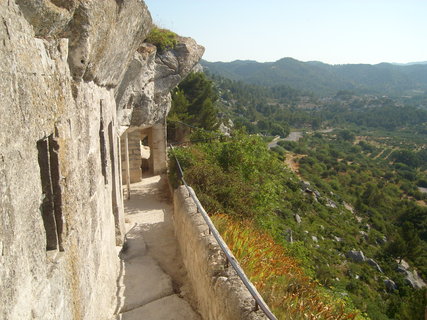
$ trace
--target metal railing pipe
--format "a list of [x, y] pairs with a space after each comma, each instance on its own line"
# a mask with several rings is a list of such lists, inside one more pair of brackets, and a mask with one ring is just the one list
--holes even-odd
[[[239, 277], [254, 299], [255, 301], [255, 310], [258, 310], [258, 306], [264, 313], [268, 319], [273, 320], [277, 320], [277, 319], [267, 306], [262, 298], [241, 268], [214, 225], [198, 199], [192, 188], [190, 188], [184, 178], [184, 174], [181, 166], [176, 156], [174, 156], [177, 166], [179, 173], [180, 178], [182, 182], [187, 189], [191, 197], [195, 203], [199, 212], [202, 216], [208, 226], [210, 234], [213, 235], [224, 254], [228, 262], [233, 268], [236, 272]], [[169, 145], [171, 149], [174, 150], [173, 146]]]

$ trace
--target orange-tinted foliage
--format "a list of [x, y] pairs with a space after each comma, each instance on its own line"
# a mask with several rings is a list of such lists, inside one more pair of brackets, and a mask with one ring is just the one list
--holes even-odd
[[275, 242], [271, 236], [258, 230], [249, 221], [236, 221], [226, 215], [216, 215], [212, 218], [223, 238], [248, 276], [260, 293], [275, 315], [280, 319], [356, 319], [357, 313], [344, 312], [344, 301], [334, 299], [321, 292], [319, 284], [305, 275], [303, 269], [299, 267], [298, 262], [287, 254], [284, 248]]

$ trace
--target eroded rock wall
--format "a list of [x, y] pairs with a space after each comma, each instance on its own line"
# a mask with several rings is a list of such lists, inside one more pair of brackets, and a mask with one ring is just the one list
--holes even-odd
[[125, 129], [130, 126], [145, 127], [157, 124], [163, 124], [170, 107], [171, 99], [169, 91], [173, 88], [186, 76], [199, 61], [204, 52], [204, 48], [198, 45], [192, 38], [178, 37], [178, 44], [175, 49], [159, 53], [152, 44], [145, 43], [141, 45], [131, 60], [120, 84], [115, 91], [118, 110], [118, 117], [121, 124]]
[[[123, 237], [123, 213], [120, 174], [120, 134], [132, 123], [122, 120], [120, 104], [116, 102], [119, 88], [128, 93], [130, 84], [125, 75], [133, 71], [136, 78], [149, 73], [149, 80], [140, 80], [132, 88], [133, 95], [144, 97], [131, 104], [127, 98], [126, 110], [130, 118], [139, 118], [131, 124], [145, 127], [164, 122], [169, 106], [169, 90], [188, 73], [201, 56], [203, 49], [190, 40], [182, 39], [180, 47], [166, 54], [176, 57], [178, 64], [170, 65], [170, 76], [156, 71], [163, 62], [152, 46], [149, 59], [141, 61], [137, 69], [133, 69], [135, 57], [145, 50], [144, 40], [153, 24], [145, 3], [138, 0], [69, 0], [4, 0], [0, 4], [0, 123], [0, 319], [110, 319], [115, 312], [116, 284], [118, 261], [116, 249]], [[154, 90], [146, 91], [146, 86], [153, 86]]]

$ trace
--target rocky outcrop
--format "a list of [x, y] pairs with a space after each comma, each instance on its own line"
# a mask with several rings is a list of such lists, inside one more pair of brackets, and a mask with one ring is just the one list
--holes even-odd
[[332, 208], [336, 208], [338, 207], [336, 203], [337, 202], [335, 202], [332, 200], [328, 198], [326, 198], [326, 202], [325, 206]]
[[173, 50], [167, 51], [161, 54], [156, 54], [156, 49], [152, 44], [144, 43], [135, 53], [124, 75], [122, 82], [115, 92], [116, 102], [118, 109], [118, 118], [121, 126], [136, 126], [143, 127], [162, 122], [165, 118], [170, 106], [170, 90], [174, 87], [190, 72], [192, 68], [198, 61], [204, 52], [204, 48], [200, 46], [191, 38], [187, 38], [179, 37], [177, 47]]
[[136, 0], [117, 1], [113, 0], [96, 1], [90, 0], [83, 1], [45, 0], [32, 1], [18, 0], [17, 2], [24, 16], [32, 26], [36, 36], [44, 39], [57, 38], [69, 38], [69, 52], [68, 61], [74, 80], [92, 81], [102, 86], [113, 87], [118, 85], [134, 53], [141, 45], [152, 27], [151, 17], [146, 6], [142, 1]]
[[366, 241], [370, 238], [369, 237], [368, 233], [362, 230], [360, 231], [359, 232], [359, 233], [362, 239]]
[[[124, 126], [164, 123], [169, 106], [169, 90], [183, 78], [200, 59], [203, 49], [190, 39], [180, 38], [176, 49], [157, 56], [155, 47], [143, 43], [152, 25], [151, 17], [145, 4], [139, 0], [34, 0], [9, 0], [0, 2], [0, 69], [2, 76], [0, 87], [0, 249], [0, 319], [108, 319], [114, 314], [118, 265], [116, 245], [121, 243], [123, 236], [123, 214], [119, 158], [119, 138]], [[134, 70], [134, 79], [150, 74], [137, 84], [128, 80], [130, 69]], [[121, 110], [127, 108], [132, 121], [122, 122]], [[138, 69], [131, 68], [135, 63], [135, 57], [141, 60]], [[137, 99], [129, 105], [130, 90]], [[123, 101], [117, 98], [121, 90]]]
[[426, 287], [427, 285], [424, 281], [418, 274], [416, 270], [411, 270], [410, 266], [409, 265], [406, 261], [402, 260], [400, 264], [398, 264], [397, 271], [403, 275], [407, 284], [414, 288], [419, 289]]
[[338, 242], [342, 242], [344, 240], [342, 238], [337, 236], [333, 236], [334, 241]]
[[363, 252], [359, 250], [352, 250], [348, 252], [347, 251], [346, 257], [353, 261], [353, 262], [360, 263], [365, 262], [377, 270], [378, 272], [383, 273], [382, 269], [379, 265], [374, 259], [370, 258], [366, 258]]
[[383, 281], [385, 282], [384, 283], [386, 287], [387, 291], [392, 292], [395, 290], [399, 289], [398, 288], [396, 284], [393, 280], [387, 279]]
[[378, 272], [383, 273], [382, 269], [379, 265], [374, 259], [370, 258], [366, 260], [366, 262], [377, 270]]
[[352, 250], [346, 254], [347, 258], [348, 258], [355, 262], [365, 262], [366, 259], [362, 251]]
[[282, 233], [286, 240], [287, 241], [291, 243], [293, 243], [293, 230], [291, 229], [287, 229], [286, 231]]
[[379, 236], [376, 240], [376, 241], [379, 245], [383, 245], [387, 243], [387, 238], [384, 236], [380, 237]]

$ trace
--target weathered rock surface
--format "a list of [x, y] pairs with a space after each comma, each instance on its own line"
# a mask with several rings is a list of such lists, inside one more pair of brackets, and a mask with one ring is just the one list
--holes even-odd
[[347, 258], [348, 258], [355, 262], [364, 262], [366, 259], [362, 251], [352, 250], [346, 254]]
[[419, 289], [426, 287], [427, 285], [424, 281], [418, 274], [416, 270], [410, 270], [410, 266], [409, 265], [406, 261], [402, 260], [402, 261], [399, 265], [398, 263], [397, 271], [403, 274], [407, 283], [414, 288]]
[[328, 198], [326, 200], [326, 204], [324, 204], [328, 207], [333, 208], [337, 208], [337, 204], [332, 200]]
[[134, 53], [142, 43], [152, 27], [151, 17], [146, 6], [142, 1], [134, 0], [123, 1], [105, 0], [101, 2], [92, 0], [93, 1], [82, 1], [76, 9], [73, 19], [65, 32], [70, 38], [70, 51], [69, 62], [73, 77], [77, 80], [84, 78], [85, 81], [94, 81], [100, 85], [113, 87], [118, 84]]
[[388, 279], [384, 280], [384, 282], [385, 285], [387, 290], [391, 292], [398, 289], [397, 285], [396, 284], [393, 280]]
[[118, 319], [199, 319], [197, 312], [192, 309], [196, 303], [180, 253], [177, 240], [175, 236], [172, 219], [172, 208], [169, 201], [169, 190], [164, 177], [158, 176], [152, 176], [132, 185], [132, 198], [125, 202], [126, 227], [127, 232], [125, 245], [121, 252], [122, 266], [120, 275], [118, 280], [119, 286], [118, 294], [119, 298], [118, 311]]
[[342, 238], [337, 236], [333, 236], [334, 241], [338, 242], [342, 242], [344, 240]]
[[359, 233], [362, 237], [365, 241], [366, 240], [370, 237], [368, 237], [368, 233], [362, 230], [360, 231], [359, 232]]
[[383, 245], [387, 243], [387, 239], [384, 235], [383, 237], [380, 237], [376, 239], [376, 241], [379, 245]]
[[283, 235], [288, 242], [293, 243], [293, 233], [292, 229], [290, 229], [286, 230], [283, 234]]
[[177, 46], [174, 50], [170, 50], [156, 56], [156, 48], [150, 44], [143, 44], [134, 55], [127, 69], [122, 82], [116, 91], [116, 101], [118, 108], [118, 115], [119, 121], [122, 126], [128, 126], [130, 125], [143, 127], [159, 123], [164, 120], [169, 110], [170, 104], [170, 89], [176, 86], [191, 70], [198, 61], [204, 52], [204, 48], [200, 46], [191, 38], [187, 38], [179, 37]]
[[[172, 280], [159, 266], [150, 256], [144, 256], [140, 258], [127, 261], [126, 266], [126, 276], [128, 280], [127, 282], [123, 284], [126, 296], [121, 311], [125, 312], [139, 307], [163, 297], [173, 294]], [[145, 290], [141, 290], [142, 287]]]
[[35, 1], [17, 0], [16, 2], [19, 6], [24, 16], [33, 27], [34, 32], [37, 37], [51, 37], [56, 36], [63, 31], [72, 18], [75, 10], [78, 4], [76, 0], [62, 0], [53, 1], [49, 0], [41, 1]]
[[[123, 79], [152, 25], [151, 16], [142, 0], [70, 0], [0, 1], [0, 70], [2, 77], [0, 84], [0, 240], [1, 247], [0, 266], [0, 319], [109, 319], [114, 312], [117, 287], [115, 281], [119, 266], [115, 245], [121, 243], [124, 232], [122, 197], [120, 188], [118, 136], [120, 132], [115, 93], [119, 87], [126, 91]], [[154, 122], [163, 122], [169, 108], [168, 90], [187, 74], [200, 58], [203, 51], [193, 40], [183, 39], [174, 51], [158, 57], [151, 52], [154, 74], [147, 82], [153, 83], [154, 91], [143, 94], [153, 102], [144, 120], [135, 123], [149, 125]], [[151, 66], [146, 62], [140, 66], [140, 72], [146, 72]], [[141, 94], [146, 83], [134, 89], [135, 94]], [[137, 108], [147, 108], [148, 104], [138, 103]], [[169, 69], [157, 66], [167, 64]]]
[[300, 185], [303, 191], [307, 190], [311, 190], [311, 186], [310, 182], [306, 181], [302, 181], [301, 179], [300, 184]]
[[301, 217], [297, 214], [294, 215], [295, 220], [299, 225], [302, 221]]
[[383, 272], [381, 268], [377, 262], [373, 259], [370, 258], [366, 260], [367, 263], [373, 267], [378, 271], [381, 273]]
[[157, 262], [152, 256], [147, 254], [147, 246], [142, 234], [142, 226], [137, 224], [127, 233], [126, 240], [126, 244], [120, 253], [120, 257], [124, 266], [118, 287], [118, 291], [122, 293], [121, 312], [126, 312], [140, 307], [164, 297], [172, 295], [174, 292], [171, 277], [163, 271]]

